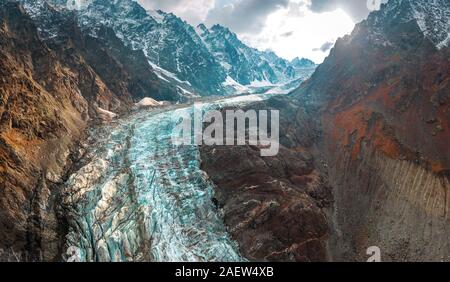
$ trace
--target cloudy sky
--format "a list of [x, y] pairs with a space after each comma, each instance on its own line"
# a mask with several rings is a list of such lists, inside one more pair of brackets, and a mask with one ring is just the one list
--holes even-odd
[[209, 26], [218, 23], [228, 27], [234, 32], [238, 34], [239, 38], [251, 46], [263, 50], [269, 49], [275, 51], [278, 55], [287, 59], [292, 59], [298, 56], [309, 58], [319, 63], [326, 57], [337, 38], [351, 32], [355, 24], [365, 18], [372, 9], [378, 8], [381, 2], [386, 2], [386, 0], [138, 0], [148, 9], [160, 9], [167, 12], [172, 12], [194, 26], [202, 22]]

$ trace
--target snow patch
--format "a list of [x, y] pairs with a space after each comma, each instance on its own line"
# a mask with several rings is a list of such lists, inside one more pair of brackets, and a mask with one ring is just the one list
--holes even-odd
[[411, 6], [413, 19], [414, 18], [423, 34], [433, 42], [438, 49], [448, 46], [450, 39], [449, 40], [450, 32], [450, 6], [448, 0], [431, 0], [413, 1], [409, 1]]
[[216, 101], [215, 103], [221, 107], [228, 106], [240, 105], [245, 104], [252, 102], [257, 102], [265, 100], [263, 96], [255, 94], [240, 96], [239, 96], [231, 98], [226, 98]]
[[251, 81], [250, 87], [266, 87], [277, 86], [269, 81], [265, 80], [259, 81], [260, 80], [256, 80], [252, 82]]
[[197, 95], [183, 88], [184, 87], [177, 86], [178, 89], [182, 92], [183, 96], [190, 97], [199, 97], [199, 95]]
[[237, 82], [232, 78], [229, 76], [227, 76], [226, 80], [221, 84], [226, 87], [228, 87], [226, 86], [234, 88], [236, 90], [236, 94], [240, 94], [244, 93], [249, 92], [249, 89], [241, 84]]
[[107, 110], [103, 109], [99, 107], [97, 107], [97, 112], [99, 116], [99, 118], [106, 121], [110, 121], [114, 119], [118, 116], [117, 114]]
[[439, 50], [445, 47], [448, 47], [450, 44], [450, 32], [449, 32], [446, 39], [441, 42], [437, 44], [437, 47]]
[[156, 100], [152, 98], [148, 97], [144, 98], [142, 100], [135, 104], [138, 108], [154, 107], [158, 107], [163, 105], [163, 103]]
[[[183, 81], [178, 78], [175, 74], [160, 67], [154, 63], [150, 61], [149, 62], [149, 63], [158, 75], [159, 76], [163, 75], [169, 78], [171, 78], [180, 83], [189, 85], [190, 87], [191, 85], [191, 83], [187, 81]], [[167, 79], [163, 78], [163, 79], [167, 81]]]
[[163, 23], [165, 18], [163, 14], [159, 11], [155, 10], [147, 10], [148, 15], [152, 17], [157, 23], [161, 24]]

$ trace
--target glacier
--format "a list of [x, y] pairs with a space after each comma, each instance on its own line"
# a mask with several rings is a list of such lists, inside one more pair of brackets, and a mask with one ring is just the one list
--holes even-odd
[[[238, 245], [229, 237], [218, 208], [214, 203], [214, 185], [201, 169], [199, 150], [197, 146], [174, 146], [171, 140], [173, 130], [183, 116], [193, 114], [193, 107], [172, 106], [172, 108], [149, 111], [142, 111], [109, 125], [91, 130], [90, 137], [84, 146], [86, 152], [79, 168], [71, 175], [64, 188], [64, 206], [69, 219], [69, 231], [66, 237], [67, 259], [73, 261], [96, 261], [105, 262], [138, 261], [181, 262], [216, 261], [225, 262], [246, 261], [239, 253]], [[212, 109], [235, 105], [244, 105], [250, 102], [260, 101], [266, 98], [257, 94], [218, 100], [203, 105], [204, 109]]]

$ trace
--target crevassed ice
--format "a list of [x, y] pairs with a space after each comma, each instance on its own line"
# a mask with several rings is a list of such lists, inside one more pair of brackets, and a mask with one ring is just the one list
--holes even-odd
[[[91, 133], [97, 141], [90, 149], [81, 168], [69, 178], [64, 191], [64, 204], [69, 216], [69, 230], [66, 243], [69, 253], [67, 257], [77, 256], [76, 260], [85, 261], [233, 261], [245, 260], [239, 253], [237, 244], [230, 238], [220, 216], [212, 200], [214, 196], [213, 184], [201, 169], [199, 151], [196, 146], [174, 146], [171, 142], [172, 131], [182, 116], [192, 114], [192, 107], [157, 113], [143, 112], [108, 127], [95, 130]], [[225, 99], [203, 106], [209, 108], [242, 104], [263, 99], [255, 94], [250, 96]]]

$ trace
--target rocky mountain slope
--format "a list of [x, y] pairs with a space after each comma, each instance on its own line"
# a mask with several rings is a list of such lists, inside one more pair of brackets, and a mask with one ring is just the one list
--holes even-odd
[[[135, 101], [147, 97], [151, 97], [158, 100], [179, 101], [188, 96], [178, 83], [169, 77], [160, 74], [160, 71], [152, 66], [146, 59], [145, 54], [142, 50], [134, 50], [126, 46], [111, 28], [97, 23], [95, 32], [91, 29], [80, 27], [79, 17], [75, 11], [68, 10], [57, 5], [53, 5], [48, 1], [43, 1], [21, 0], [26, 12], [33, 20], [38, 29], [40, 37], [48, 41], [54, 41], [55, 37], [57, 41], [66, 40], [69, 35], [72, 44], [81, 52], [85, 50], [94, 50], [95, 47], [102, 51], [97, 54], [86, 52], [83, 54], [90, 65], [92, 65], [100, 74], [113, 73], [117, 73], [116, 77], [102, 77], [106, 83], [123, 83], [121, 87], [127, 89], [121, 89], [117, 86], [113, 86], [117, 92], [121, 91], [131, 96]], [[110, 60], [111, 67], [124, 68], [130, 74], [124, 74], [122, 70], [117, 69], [113, 72], [109, 69], [99, 69], [103, 66], [108, 67], [104, 60]], [[67, 28], [67, 22], [70, 22], [71, 27], [79, 31], [76, 34]]]
[[251, 105], [244, 109], [264, 110], [271, 109], [280, 111], [280, 153], [273, 157], [261, 157], [259, 147], [255, 146], [232, 147], [228, 146], [205, 146], [201, 147], [202, 166], [215, 184], [215, 199], [231, 235], [239, 244], [241, 253], [251, 261], [267, 261], [316, 262], [331, 260], [328, 248], [328, 241], [332, 232], [329, 223], [328, 211], [333, 202], [332, 191], [322, 170], [320, 159], [313, 155], [320, 140], [320, 132], [316, 130], [316, 120], [303, 109], [301, 103], [277, 97], [265, 102]]
[[[352, 34], [338, 40], [330, 55], [309, 80], [286, 99], [275, 98], [258, 107], [280, 109], [282, 134], [281, 144], [293, 154], [300, 149], [312, 155], [314, 168], [323, 180], [325, 187], [331, 186], [335, 203], [330, 210], [324, 209], [329, 227], [329, 237], [322, 237], [328, 243], [328, 260], [365, 261], [368, 257], [365, 251], [372, 246], [380, 247], [383, 261], [450, 261], [450, 219], [449, 215], [450, 201], [448, 195], [450, 187], [450, 52], [448, 42], [450, 2], [446, 1], [420, 0], [416, 1], [392, 0], [378, 11], [372, 13], [367, 20], [357, 25]], [[216, 182], [219, 200], [225, 214], [225, 218], [236, 239], [253, 258], [272, 259], [270, 247], [258, 248], [264, 241], [279, 242], [282, 227], [269, 222], [271, 218], [282, 217], [289, 210], [278, 201], [269, 217], [259, 217], [258, 211], [278, 193], [283, 193], [293, 184], [293, 179], [271, 171], [262, 173], [265, 177], [250, 178], [237, 171], [219, 170], [219, 163], [246, 165], [248, 159], [252, 162], [251, 171], [264, 171], [274, 161], [267, 158], [251, 157], [251, 147], [244, 153], [234, 154], [234, 148], [226, 148], [212, 152], [207, 148], [203, 148], [204, 168]], [[236, 209], [230, 204], [242, 197], [255, 205]], [[282, 153], [279, 162], [288, 167], [301, 163]], [[287, 183], [275, 189], [267, 189], [267, 178], [275, 176], [275, 183]], [[295, 256], [308, 260], [314, 260], [306, 248]], [[308, 222], [291, 231], [298, 234], [311, 227]], [[307, 192], [310, 186], [302, 182], [297, 188]], [[286, 254], [292, 243], [285, 243], [280, 246]], [[251, 224], [245, 221], [249, 214], [255, 215]], [[248, 241], [240, 234], [251, 234], [252, 241]], [[306, 238], [297, 238], [296, 243], [302, 245]], [[253, 250], [268, 250], [259, 254]], [[324, 226], [320, 220], [315, 227]], [[308, 136], [317, 136], [308, 142]], [[320, 203], [313, 196], [313, 202]]]
[[450, 30], [450, 2], [425, 0], [418, 1], [392, 0], [378, 11], [371, 14], [368, 19], [357, 26], [351, 35], [339, 40], [329, 56], [309, 81], [294, 93], [297, 99], [304, 102], [314, 111], [321, 109], [324, 138], [324, 154], [329, 166], [330, 183], [335, 189], [336, 206], [335, 217], [337, 242], [334, 259], [363, 259], [368, 246], [379, 246], [383, 252], [386, 260], [450, 260], [450, 247], [448, 240], [450, 234], [448, 213], [450, 202], [448, 197], [450, 169], [450, 49], [446, 38]]
[[106, 0], [89, 1], [89, 4], [78, 9], [81, 26], [85, 29], [89, 29], [95, 34], [99, 26], [106, 26], [112, 28], [125, 44], [136, 50], [143, 50], [147, 58], [156, 65], [173, 74], [182, 81], [187, 81], [202, 95], [217, 95], [224, 94], [225, 90], [221, 83], [225, 80], [226, 75], [195, 33], [194, 29], [179, 18], [172, 14], [160, 13], [153, 13], [153, 16], [135, 1], [127, 0], [110, 1]]
[[[56, 209], [59, 191], [56, 186], [63, 180], [66, 168], [70, 163], [70, 150], [80, 137], [87, 126], [106, 114], [126, 112], [134, 105], [134, 101], [146, 96], [178, 100], [178, 90], [174, 87], [161, 84], [152, 68], [147, 62], [143, 53], [127, 49], [108, 28], [99, 30], [99, 37], [93, 38], [79, 28], [71, 13], [61, 13], [47, 5], [39, 6], [42, 13], [29, 15], [28, 11], [14, 1], [0, 1], [0, 90], [0, 168], [1, 180], [0, 199], [1, 215], [0, 247], [3, 259], [38, 260], [52, 260], [58, 257], [61, 237], [60, 211]], [[48, 33], [35, 24], [37, 17], [44, 16]]]
[[197, 27], [197, 32], [201, 37], [208, 49], [225, 70], [228, 76], [241, 85], [250, 85], [256, 82], [271, 84], [275, 84], [292, 81], [299, 77], [299, 73], [302, 69], [309, 68], [315, 69], [315, 65], [312, 61], [305, 59], [301, 60], [297, 58], [292, 63], [277, 56], [272, 52], [263, 52], [249, 47], [243, 43], [237, 38], [236, 34], [232, 33], [229, 29], [219, 25], [215, 25], [209, 29], [202, 24]]

